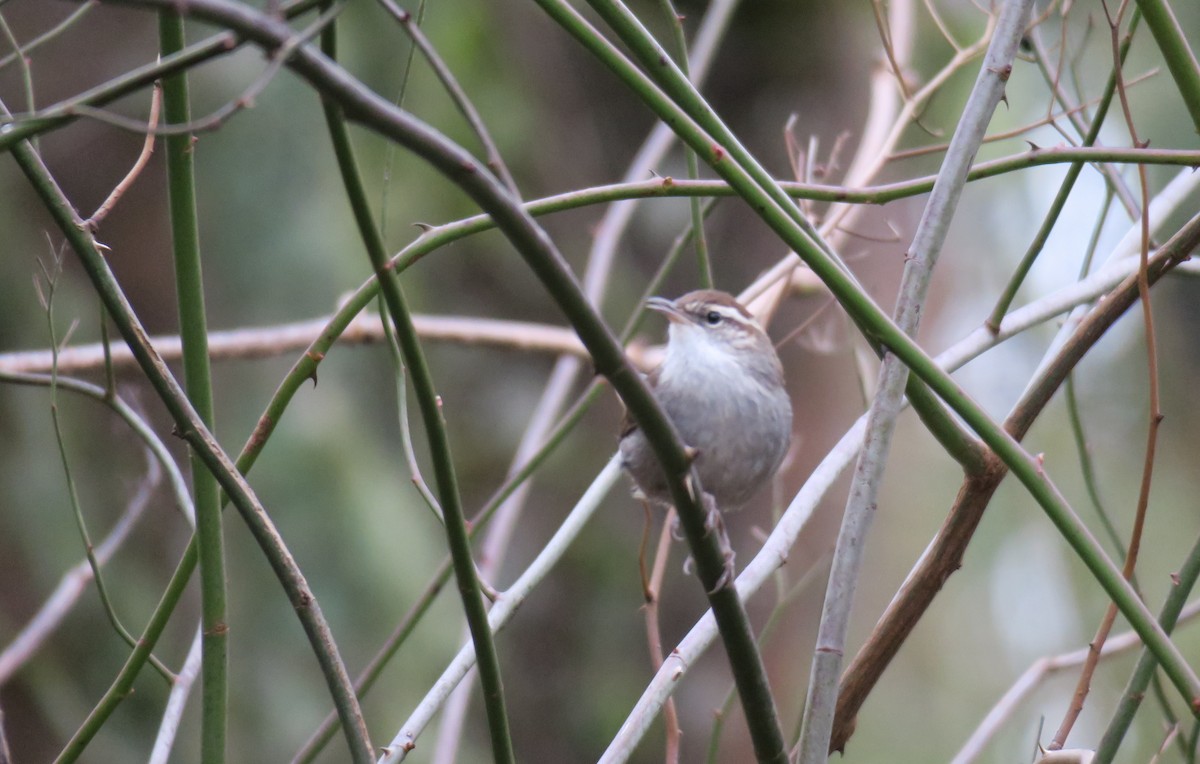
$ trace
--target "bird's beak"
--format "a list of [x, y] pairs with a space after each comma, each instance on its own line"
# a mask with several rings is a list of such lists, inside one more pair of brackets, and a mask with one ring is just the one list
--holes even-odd
[[657, 312], [664, 314], [667, 319], [673, 323], [685, 323], [687, 319], [686, 315], [676, 308], [673, 302], [661, 297], [651, 297], [646, 302], [646, 307]]

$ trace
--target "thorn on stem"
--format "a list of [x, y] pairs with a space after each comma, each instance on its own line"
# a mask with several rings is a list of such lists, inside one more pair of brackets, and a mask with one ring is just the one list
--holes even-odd
[[1007, 64], [1002, 67], [997, 68], [995, 67], [989, 67], [988, 71], [995, 72], [1002, 82], [1007, 82], [1012, 72], [1012, 64]]

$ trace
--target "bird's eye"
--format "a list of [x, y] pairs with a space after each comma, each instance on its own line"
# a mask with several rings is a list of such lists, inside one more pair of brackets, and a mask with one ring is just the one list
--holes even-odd
[[716, 311], [711, 311], [706, 314], [705, 318], [706, 322], [710, 325], [716, 325], [720, 323], [722, 319], [722, 317], [720, 313]]

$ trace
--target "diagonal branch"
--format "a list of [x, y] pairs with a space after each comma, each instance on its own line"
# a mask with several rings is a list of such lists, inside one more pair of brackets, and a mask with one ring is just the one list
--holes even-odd
[[[305, 578], [251, 488], [199, 418], [183, 390], [147, 339], [147, 335], [83, 222], [33, 149], [25, 142], [12, 147], [12, 154], [80, 259], [89, 278], [178, 427], [181, 436], [198, 453], [243, 516], [296, 609], [341, 714], [355, 762], [371, 760], [371, 748], [359, 706], [329, 627]], [[60, 760], [74, 760], [80, 754], [103, 719], [116, 708], [112, 702], [88, 719], [88, 730], [80, 730], [60, 756]], [[154, 623], [156, 629], [166, 624]], [[133, 677], [126, 677], [131, 686]]]
[[[802, 732], [798, 747], [800, 763], [811, 764], [827, 761], [838, 696], [838, 685], [851, 607], [882, 480], [895, 423], [901, 409], [908, 370], [894, 354], [886, 354], [880, 370], [877, 393], [869, 411], [864, 442], [854, 472], [833, 562], [813, 658]], [[972, 92], [965, 107], [906, 259], [894, 319], [901, 330], [915, 337], [935, 265], [963, 189], [970, 164], [980, 144], [996, 106], [1000, 103], [1033, 0], [1010, 0], [1005, 5]]]
[[[1004, 464], [992, 457], [986, 472], [966, 477], [945, 523], [919, 564], [886, 610], [864, 646], [851, 662], [842, 678], [832, 747], [840, 750], [853, 731], [854, 719], [870, 691], [946, 581], [961, 565], [962, 558], [986, 507], [1008, 470]], [[1078, 327], [1014, 408], [1004, 425], [1014, 438], [1021, 439], [1062, 382], [1083, 356], [1138, 298], [1139, 273], [1135, 272], [1109, 293]], [[1193, 218], [1154, 256], [1145, 272], [1150, 284], [1154, 283], [1182, 260], [1200, 243], [1200, 215]]]

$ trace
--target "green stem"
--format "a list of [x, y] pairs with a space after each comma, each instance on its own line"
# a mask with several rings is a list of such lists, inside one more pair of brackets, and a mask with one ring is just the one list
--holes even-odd
[[170, 617], [183, 594], [197, 561], [197, 546], [194, 535], [139, 640], [112, 684], [55, 760], [55, 764], [66, 764], [77, 761], [89, 743], [121, 701], [133, 693], [133, 684], [141, 668], [150, 656]]
[[1163, 56], [1168, 68], [1196, 129], [1200, 134], [1200, 65], [1189, 46], [1174, 12], [1165, 0], [1137, 0], [1137, 4]]
[[[485, 527], [499, 508], [544, 462], [558, 447], [597, 400], [603, 387], [598, 381], [592, 383], [563, 417], [536, 452], [501, 485], [469, 523], [469, 532], [472, 538]], [[365, 696], [373, 686], [378, 677], [428, 609], [436, 595], [446, 583], [451, 572], [451, 561], [448, 557], [441, 564], [417, 600], [355, 681], [355, 687], [360, 696]], [[339, 721], [335, 715], [330, 714], [293, 758], [292, 764], [308, 764], [319, 754], [338, 727]]]
[[[145, 87], [176, 72], [191, 68], [214, 58], [229, 54], [244, 44], [245, 40], [230, 32], [225, 32], [189, 46], [177, 53], [109, 80], [78, 95], [40, 111], [35, 115], [24, 116], [0, 137], [0, 150], [7, 151], [21, 142], [73, 122], [81, 116], [72, 109], [75, 105], [102, 106]], [[285, 18], [294, 18], [317, 6], [320, 0], [292, 0], [283, 4], [282, 11]], [[1, 124], [14, 122], [12, 115], [5, 114]], [[90, 6], [95, 0], [85, 0], [84, 6]]]
[[[690, 200], [690, 208], [699, 275], [699, 283], [702, 288], [712, 288], [714, 284], [712, 269], [707, 241], [703, 226], [703, 216], [699, 199], [694, 197]], [[676, 62], [685, 76], [690, 77], [687, 46], [682, 23], [682, 18], [676, 10], [672, 0], [660, 0], [662, 11], [671, 30]], [[689, 180], [697, 180], [699, 176], [698, 160], [695, 151], [685, 145], [684, 152]]]
[[[646, 90], [645, 78], [585, 23], [579, 38], [590, 50], [605, 52], [605, 63], [671, 119], [671, 125], [697, 149], [787, 244], [803, 258], [853, 316], [868, 337], [887, 346], [961, 416], [1012, 469], [1147, 644], [1163, 662], [1172, 681], [1186, 699], [1200, 698], [1200, 681], [1046, 475], [1039, 463], [1002, 430], [922, 349], [895, 326], [834, 259], [812, 241], [798, 222], [755, 182], [739, 164], [716, 152], [709, 158], [704, 134], [671, 101]], [[689, 466], [681, 444], [644, 383], [627, 364], [621, 350], [579, 290], [570, 271], [549, 240], [488, 172], [443, 136], [374, 94], [343, 70], [304, 47], [293, 51], [287, 64], [328, 98], [344, 105], [347, 116], [417, 152], [490, 213], [576, 329], [594, 359], [597, 371], [609, 378], [644, 431], [666, 469], [681, 518], [696, 510], [697, 529], [704, 522], [682, 480]], [[222, 0], [188, 0], [187, 11], [240, 32], [269, 50], [286, 44], [293, 34], [291, 28], [246, 6]], [[702, 580], [716, 581], [723, 571], [723, 559], [715, 546], [701, 554], [708, 541], [688, 532]], [[725, 637], [724, 618], [741, 610], [737, 595], [730, 591], [732, 600], [718, 595], [709, 599]], [[566, 24], [582, 21], [568, 5], [551, 0], [537, 0]], [[735, 664], [743, 660], [741, 648], [754, 643], [747, 625], [745, 634], [725, 641]], [[121, 0], [130, 4], [166, 6], [173, 0]], [[1188, 237], [1200, 232], [1188, 228]]]
[[[342, 109], [332, 100], [324, 101], [325, 115], [343, 181], [368, 256], [374, 269], [408, 369], [426, 430], [444, 524], [456, 579], [476, 654], [489, 726], [494, 761], [502, 763], [515, 761], [504, 698], [499, 661], [488, 620], [486, 607], [476, 571], [440, 400], [395, 272], [391, 267], [385, 247], [370, 210], [370, 204], [355, 159]], [[332, 60], [336, 60], [336, 28], [331, 24], [321, 34], [322, 51]]]
[[[61, 264], [56, 255], [54, 264], [45, 271], [46, 278], [44, 300], [52, 357], [52, 364], [49, 379], [50, 402], [53, 430], [64, 473], [73, 514], [84, 548], [85, 556], [91, 570], [103, 611], [118, 636], [131, 648], [136, 646], [136, 642], [119, 618], [110, 597], [85, 520], [72, 472], [63, 434], [57, 392], [59, 387], [58, 364], [59, 342], [54, 322], [54, 303], [58, 279], [61, 274]], [[148, 659], [170, 687], [176, 675], [151, 654]]]
[[[12, 154], [58, 227], [79, 257], [82, 266], [145, 374], [175, 422], [178, 432], [204, 459], [205, 469], [215, 473], [224, 490], [241, 514], [297, 613], [344, 723], [354, 763], [374, 760], [365, 724], [335, 642], [314, 594], [260, 502], [235, 466], [204, 425], [171, 372], [153, 346], [86, 225], [27, 142], [13, 147]], [[146, 656], [136, 649], [109, 691], [71, 742], [75, 758], [127, 693]], [[164, 598], [146, 630], [158, 629], [152, 639], [139, 641], [148, 651], [161, 632], [160, 619], [164, 624], [176, 602]], [[171, 585], [183, 588], [191, 571], [182, 562]]]
[[[219, 484], [197, 453], [191, 456], [193, 489], [200, 572], [202, 640], [201, 760], [217, 764], [225, 761], [228, 720], [228, 633], [225, 570]], [[194, 146], [189, 134], [165, 137], [169, 200], [185, 389], [197, 416], [211, 432], [214, 428], [214, 412], [195, 193]], [[181, 71], [163, 79], [163, 105], [166, 124], [184, 124], [190, 121], [190, 106], [186, 71]], [[183, 18], [172, 10], [161, 10], [159, 18], [160, 47], [164, 57], [181, 51], [185, 43]]]
[[[1097, 749], [1093, 764], [1111, 764], [1145, 695], [1148, 686], [1160, 662], [1154, 651], [1147, 647], [1142, 653]], [[1178, 572], [1172, 576], [1173, 583], [1157, 620], [1167, 634], [1175, 627], [1180, 613], [1200, 575], [1200, 538], [1198, 538]], [[1198, 715], [1200, 698], [1193, 696], [1188, 708], [1194, 717]]]
[[[988, 329], [996, 333], [1016, 294], [1043, 248], [1063, 209], [1084, 166], [1084, 162], [1075, 162], [1069, 167], [1057, 193], [1036, 234], [1005, 287], [985, 324]], [[1084, 147], [1091, 147], [1096, 142], [1116, 90], [1117, 74], [1114, 66], [1096, 109], [1095, 115], [1083, 140]], [[1115, 66], [1122, 65], [1130, 47], [1133, 33], [1139, 20], [1139, 14], [1135, 11], [1130, 23], [1129, 31], [1120, 48], [1120, 61]]]

